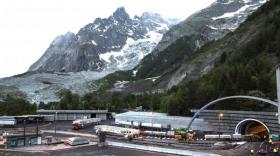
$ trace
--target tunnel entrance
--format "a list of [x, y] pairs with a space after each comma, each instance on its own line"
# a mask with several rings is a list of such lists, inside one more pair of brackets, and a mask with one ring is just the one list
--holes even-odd
[[265, 138], [266, 137], [269, 135], [269, 130], [267, 126], [262, 122], [258, 120], [254, 119], [246, 119], [244, 120], [243, 120], [237, 124], [235, 131], [236, 134], [247, 135], [252, 135], [257, 136], [261, 139]]

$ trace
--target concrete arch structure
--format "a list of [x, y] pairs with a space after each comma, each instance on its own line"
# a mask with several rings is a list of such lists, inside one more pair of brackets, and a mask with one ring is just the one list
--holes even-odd
[[241, 121], [236, 125], [235, 130], [235, 134], [241, 134], [241, 129], [244, 123], [245, 124], [247, 122], [253, 121], [258, 123], [262, 125], [266, 128], [267, 132], [270, 133], [270, 131], [266, 124], [265, 124], [259, 120], [251, 118], [247, 118], [249, 119], [245, 119]]
[[230, 96], [226, 97], [220, 98], [210, 102], [201, 108], [195, 113], [190, 122], [188, 125], [187, 130], [189, 130], [191, 126], [194, 121], [200, 114], [200, 113], [209, 107], [221, 101], [227, 100], [230, 99], [247, 99], [259, 101], [267, 103], [272, 105], [278, 107], [278, 103], [267, 99], [259, 98], [261, 97], [247, 96]]

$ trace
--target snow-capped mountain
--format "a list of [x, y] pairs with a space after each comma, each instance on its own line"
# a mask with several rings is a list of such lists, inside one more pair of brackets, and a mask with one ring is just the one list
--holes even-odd
[[[0, 79], [0, 86], [12, 86], [18, 89], [24, 93], [29, 101], [38, 103], [42, 101], [48, 102], [60, 100], [56, 93], [62, 89], [68, 89], [77, 94], [82, 94], [96, 90], [99, 86], [95, 81], [117, 70], [129, 70], [136, 66], [138, 69], [133, 71], [135, 78], [139, 78], [142, 92], [143, 82], [140, 80], [152, 81], [150, 89], [156, 90], [169, 88], [179, 83], [187, 76], [200, 76], [208, 72], [213, 68], [213, 64], [214, 56], [208, 56], [200, 62], [191, 66], [186, 62], [181, 61], [187, 57], [192, 56], [195, 51], [209, 41], [217, 40], [235, 29], [254, 11], [266, 1], [264, 0], [218, 0], [210, 6], [194, 14], [184, 21], [176, 25], [171, 27], [177, 20], [164, 19], [157, 14], [145, 13], [141, 17], [135, 16], [132, 20], [126, 12], [124, 8], [120, 8], [111, 16], [105, 19], [98, 18], [84, 27], [76, 34], [70, 32], [60, 36], [56, 37], [42, 57], [30, 67], [30, 72], [9, 78]], [[123, 82], [115, 86], [123, 87], [128, 82]], [[160, 76], [161, 82], [153, 83]], [[132, 88], [131, 92], [137, 89]]]
[[64, 35], [56, 37], [42, 57], [30, 67], [29, 71], [43, 71], [70, 72], [91, 71], [106, 72], [110, 71], [113, 72], [119, 70], [128, 70], [134, 68], [144, 56], [150, 53], [160, 40], [162, 36], [169, 28], [175, 20], [164, 19], [159, 14], [145, 13], [140, 17], [136, 15], [132, 20], [123, 7], [116, 10], [111, 17], [103, 19], [99, 18], [95, 19], [93, 23], [91, 23], [80, 29], [80, 31], [76, 34], [69, 32]]
[[[99, 89], [93, 82], [117, 70], [126, 70], [134, 68], [144, 56], [150, 53], [160, 40], [162, 36], [173, 24], [177, 24], [178, 20], [174, 19], [164, 19], [158, 14], [145, 12], [140, 16], [135, 16], [132, 20], [124, 8], [119, 8], [109, 17], [104, 19], [98, 18], [91, 23], [81, 28], [77, 34], [70, 32], [56, 37], [41, 58], [32, 65], [27, 73], [8, 78], [0, 79], [0, 86], [13, 86], [25, 94], [28, 100], [33, 103], [58, 101], [57, 92], [63, 89], [68, 89], [77, 94], [84, 94]], [[9, 89], [3, 92], [9, 93]]]
[[[207, 43], [221, 38], [227, 34], [235, 30], [242, 23], [246, 20], [248, 16], [256, 10], [267, 1], [265, 0], [218, 0], [212, 4], [208, 7], [197, 12], [192, 15], [185, 20], [169, 29], [163, 36], [161, 40], [151, 54], [144, 58], [140, 63], [137, 68], [137, 77], [141, 78], [156, 77], [154, 76], [164, 75], [165, 72], [168, 72], [168, 68], [181, 61], [187, 57], [192, 55], [192, 53], [196, 51], [201, 47]], [[189, 45], [189, 50], [179, 53], [176, 51], [170, 51], [167, 49], [181, 39], [187, 45]], [[169, 86], [172, 86], [178, 83], [185, 76], [180, 76], [176, 75], [170, 84], [173, 84]], [[165, 70], [160, 69], [164, 68]]]
[[209, 41], [214, 40], [221, 38], [230, 32], [234, 31], [241, 23], [245, 21], [248, 16], [249, 15], [256, 10], [268, 0], [218, 0], [210, 5], [210, 6], [195, 13], [185, 20], [173, 27], [166, 33], [164, 35], [162, 39], [157, 46], [154, 51], [157, 52], [163, 51], [164, 49], [181, 37], [194, 35], [201, 34], [201, 38], [198, 40], [196, 45], [199, 47], [205, 43]]
[[227, 30], [234, 31], [247, 17], [249, 15], [256, 10], [263, 4], [268, 0], [222, 0], [218, 0], [217, 2], [212, 5], [223, 6], [234, 6], [232, 7], [228, 7], [231, 9], [229, 9], [224, 13], [219, 13], [215, 16], [210, 18], [213, 20], [208, 26], [210, 28], [216, 30]]

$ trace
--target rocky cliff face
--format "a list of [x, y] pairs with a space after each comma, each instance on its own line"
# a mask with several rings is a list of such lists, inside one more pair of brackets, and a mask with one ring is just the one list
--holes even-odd
[[[110, 17], [102, 19], [98, 18], [91, 23], [81, 28], [77, 34], [70, 32], [56, 37], [41, 58], [32, 65], [27, 73], [8, 78], [0, 79], [0, 85], [6, 86], [10, 86], [24, 93], [29, 101], [33, 103], [59, 101], [57, 94], [61, 89], [68, 89], [75, 93], [82, 95], [83, 94], [94, 91], [99, 88], [93, 81], [100, 79], [108, 74], [118, 70], [126, 70], [134, 68], [140, 61], [145, 56], [150, 53], [160, 40], [163, 34], [174, 24], [178, 22], [176, 19], [164, 19], [158, 14], [144, 12], [141, 16], [130, 17], [124, 8], [118, 8]], [[3, 87], [3, 94], [10, 93], [11, 88]]]
[[[137, 68], [137, 77], [144, 78], [162, 75], [164, 71], [158, 69], [161, 64], [167, 64], [166, 68], [178, 62], [183, 60], [186, 56], [190, 55], [201, 47], [205, 44], [211, 41], [219, 39], [223, 37], [230, 32], [234, 31], [241, 23], [245, 21], [248, 16], [266, 2], [266, 0], [218, 0], [210, 6], [192, 15], [184, 21], [174, 26], [168, 31], [164, 34], [161, 40], [151, 54], [144, 58]], [[168, 47], [173, 46], [171, 45], [180, 39], [188, 37], [184, 42], [191, 47], [183, 53], [177, 53], [177, 51], [168, 51]], [[173, 61], [170, 56], [175, 56], [180, 54]]]
[[[212, 49], [208, 54], [202, 55], [193, 60], [187, 61], [187, 58], [192, 58], [197, 50], [206, 43], [210, 41], [219, 39], [237, 28], [246, 18], [250, 14], [265, 2], [265, 0], [219, 0], [207, 8], [196, 13], [183, 22], [174, 26], [168, 31], [174, 20], [168, 20], [161, 18], [158, 14], [144, 13], [141, 17], [135, 16], [132, 20], [123, 8], [119, 8], [113, 15], [108, 18], [104, 19], [97, 18], [94, 22], [87, 25], [76, 34], [70, 32], [56, 38], [41, 58], [31, 66], [28, 73], [9, 78], [0, 79], [0, 85], [7, 86], [14, 86], [25, 94], [29, 101], [39, 103], [40, 101], [47, 102], [55, 101], [59, 100], [56, 93], [62, 89], [68, 89], [75, 93], [82, 94], [99, 89], [94, 81], [118, 70], [127, 70], [132, 69], [137, 66], [132, 73], [139, 81], [127, 82], [114, 85], [130, 93], [135, 92], [154, 91], [158, 92], [176, 85], [187, 77], [196, 78], [206, 74], [213, 69], [215, 61], [224, 51]], [[244, 35], [241, 41], [239, 36], [234, 40], [230, 40], [228, 44], [217, 47], [222, 50], [246, 41]], [[141, 59], [143, 60], [137, 67]]]
[[48, 49], [40, 59], [30, 67], [29, 71], [40, 71], [44, 72], [48, 71], [65, 72], [94, 71], [105, 72], [108, 70], [114, 71], [119, 70], [126, 70], [134, 68], [145, 55], [149, 54], [159, 41], [164, 33], [168, 30], [171, 25], [169, 20], [162, 18], [159, 14], [145, 13], [140, 17], [136, 16], [132, 19], [130, 17], [123, 7], [117, 9], [112, 16], [104, 19], [99, 18], [95, 19], [93, 23], [91, 23], [80, 29], [80, 31], [76, 34], [69, 32], [64, 35], [58, 37], [53, 41]]
[[[209, 20], [209, 24], [206, 25], [210, 30], [206, 38], [206, 42], [208, 41], [220, 39], [220, 38], [225, 36], [229, 32], [231, 32], [237, 29], [241, 23], [243, 23], [247, 18], [247, 17], [255, 11], [268, 0], [219, 0], [213, 4], [209, 7], [202, 11], [196, 14], [204, 14]], [[235, 37], [235, 41], [231, 41], [231, 43], [226, 46], [220, 46], [221, 49], [213, 50], [217, 52], [213, 54], [209, 53], [206, 57], [201, 57], [195, 61], [187, 63], [183, 63], [177, 71], [172, 75], [170, 80], [166, 88], [170, 88], [180, 83], [183, 79], [187, 77], [190, 79], [198, 78], [206, 74], [214, 68], [214, 63], [217, 58], [224, 52], [228, 50], [229, 48], [233, 48], [244, 42], [248, 42], [254, 34], [254, 27], [247, 34], [239, 38]], [[197, 15], [192, 15], [186, 22], [193, 19]], [[210, 10], [210, 13], [202, 13], [207, 10]], [[212, 7], [218, 9], [216, 10], [209, 9]], [[216, 11], [218, 10], [222, 10], [223, 12]]]
[[159, 52], [163, 50], [167, 47], [172, 43], [178, 39], [185, 36], [189, 36], [195, 34], [202, 34], [203, 38], [198, 41], [197, 46], [199, 47], [203, 45], [203, 43], [221, 38], [227, 33], [235, 30], [250, 14], [256, 10], [263, 4], [267, 1], [265, 0], [218, 0], [210, 6], [192, 15], [184, 21], [173, 27], [166, 33], [164, 35], [162, 39], [157, 46], [154, 51]]

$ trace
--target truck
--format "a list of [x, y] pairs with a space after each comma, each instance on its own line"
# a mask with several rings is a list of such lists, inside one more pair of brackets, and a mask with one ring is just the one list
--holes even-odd
[[17, 123], [17, 119], [16, 121], [15, 117], [3, 116], [4, 117], [0, 117], [0, 126], [1, 126], [5, 127], [4, 126], [12, 127], [16, 125]]
[[99, 124], [101, 122], [101, 118], [90, 118], [88, 119], [82, 119], [76, 120], [72, 122], [73, 128], [73, 129], [78, 130], [78, 129], [82, 129], [89, 126]]

